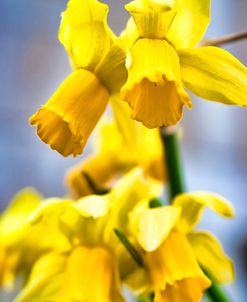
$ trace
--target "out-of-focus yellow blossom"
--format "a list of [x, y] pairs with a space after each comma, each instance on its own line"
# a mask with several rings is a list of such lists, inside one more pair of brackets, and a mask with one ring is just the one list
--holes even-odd
[[[144, 202], [136, 206], [129, 216], [130, 229], [130, 233], [137, 241], [142, 250], [144, 262], [144, 269], [140, 269], [136, 271], [125, 280], [130, 287], [133, 285], [138, 288], [138, 285], [144, 289], [144, 294], [153, 287], [155, 295], [154, 302], [175, 302], [188, 301], [199, 302], [202, 297], [204, 290], [210, 286], [211, 282], [204, 273], [203, 270], [207, 271], [214, 282], [223, 283], [231, 282], [234, 277], [233, 265], [230, 259], [225, 255], [223, 250], [215, 237], [208, 233], [204, 232], [192, 232], [192, 228], [197, 224], [204, 207], [208, 207], [225, 217], [232, 217], [233, 213], [231, 205], [222, 197], [214, 194], [203, 192], [188, 194], [183, 194], [176, 197], [172, 205], [158, 208], [149, 208], [149, 202]], [[151, 284], [140, 284], [139, 279], [143, 281], [143, 270], [146, 270], [150, 277]]]
[[29, 269], [32, 262], [32, 253], [30, 249], [30, 254], [25, 255], [26, 246], [31, 246], [31, 243], [28, 237], [30, 233], [28, 229], [28, 225], [26, 220], [29, 214], [39, 205], [41, 198], [33, 189], [24, 189], [15, 196], [6, 210], [1, 214], [0, 219], [0, 285], [6, 288], [12, 288], [17, 274], [20, 273], [25, 273]]
[[198, 223], [206, 206], [224, 218], [232, 218], [234, 215], [234, 211], [230, 203], [220, 195], [204, 192], [196, 192], [194, 193], [185, 193], [180, 195], [175, 198], [173, 204], [182, 208], [181, 218], [177, 227], [181, 231], [186, 234], [193, 248], [195, 254], [202, 268], [207, 271], [214, 282], [220, 284], [228, 283], [234, 281], [234, 269], [233, 264], [230, 258], [224, 254], [224, 252], [218, 240], [213, 235], [208, 232], [202, 231], [193, 231], [194, 226]]
[[127, 101], [132, 109], [132, 117], [150, 128], [173, 125], [181, 119], [184, 105], [191, 109], [192, 103], [189, 96], [183, 88], [187, 88], [200, 97], [225, 104], [247, 106], [247, 69], [238, 60], [225, 50], [215, 47], [195, 47], [202, 38], [207, 28], [210, 18], [210, 0], [179, 0], [135, 0], [125, 6], [132, 16], [124, 33], [123, 38], [127, 44], [129, 51], [127, 58], [128, 70], [128, 80], [122, 88], [121, 98]]
[[68, 53], [75, 71], [65, 80], [54, 94], [30, 119], [30, 123], [37, 126], [37, 133], [42, 140], [64, 156], [72, 155], [75, 156], [82, 153], [85, 145], [92, 131], [105, 110], [111, 94], [119, 91], [127, 76], [127, 72], [125, 68], [125, 53], [120, 42], [111, 31], [106, 22], [108, 10], [108, 6], [95, 0], [70, 0], [67, 9], [62, 15], [62, 19], [59, 34], [59, 39], [64, 46]]
[[108, 122], [103, 122], [99, 124], [98, 132], [95, 137], [94, 143], [95, 154], [91, 155], [71, 169], [67, 174], [66, 181], [70, 190], [76, 198], [91, 194], [99, 193], [105, 193], [105, 189], [111, 187], [116, 179], [134, 167], [139, 166], [143, 168], [144, 174], [156, 180], [164, 182], [165, 178], [163, 149], [158, 129], [148, 129], [141, 124], [129, 118], [130, 110], [127, 104], [117, 99], [112, 99], [111, 102], [115, 117], [114, 121]]
[[58, 250], [65, 250], [68, 248], [69, 244], [66, 239], [57, 232], [51, 232], [44, 236], [45, 225], [34, 227], [30, 226], [29, 221], [29, 214], [40, 205], [42, 198], [34, 189], [27, 188], [22, 190], [14, 197], [9, 206], [3, 213], [0, 218], [0, 285], [6, 288], [12, 288], [14, 285], [14, 281], [19, 274], [26, 277], [34, 261], [46, 250], [55, 245]]
[[52, 200], [42, 204], [31, 216], [31, 223], [39, 225], [44, 220], [50, 223], [50, 228], [59, 228], [66, 236], [71, 243], [71, 249], [65, 253], [52, 251], [44, 255], [35, 263], [28, 282], [14, 301], [18, 302], [33, 301], [64, 301], [113, 302], [124, 301], [120, 289], [120, 281], [132, 270], [136, 268], [136, 264], [114, 234], [114, 228], [125, 229], [129, 211], [141, 200], [151, 198], [154, 192], [151, 184], [144, 179], [139, 169], [131, 172], [120, 180], [109, 194], [102, 196], [93, 195], [82, 198], [75, 202], [67, 200], [58, 202]]
[[[0, 279], [0, 285], [8, 289], [8, 288], [12, 289], [17, 276], [21, 275], [23, 283], [24, 284], [34, 262], [45, 252], [49, 251], [51, 249], [66, 252], [70, 247], [70, 243], [64, 235], [54, 228], [47, 233], [47, 223], [45, 221], [37, 226], [30, 225], [30, 214], [37, 209], [44, 201], [40, 195], [32, 188], [26, 188], [21, 191], [14, 197], [9, 206], [3, 213], [0, 218], [0, 264], [1, 268]], [[54, 198], [50, 198], [49, 201], [60, 201], [60, 199]]]

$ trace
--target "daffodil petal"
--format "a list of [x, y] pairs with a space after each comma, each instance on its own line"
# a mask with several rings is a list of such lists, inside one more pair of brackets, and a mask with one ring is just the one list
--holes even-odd
[[63, 278], [63, 272], [66, 267], [66, 258], [62, 255], [55, 253], [49, 253], [39, 258], [33, 266], [29, 279], [27, 283], [14, 300], [14, 302], [19, 302], [42, 301], [65, 301], [59, 291]]
[[32, 225], [39, 223], [44, 217], [48, 221], [54, 221], [55, 216], [57, 219], [64, 213], [71, 203], [71, 200], [67, 199], [53, 198], [48, 198], [43, 201], [28, 217], [28, 219], [29, 223], [34, 224]]
[[114, 188], [109, 195], [110, 195], [111, 199], [111, 209], [110, 213], [105, 230], [105, 241], [110, 242], [109, 238], [116, 237], [113, 233], [113, 228], [118, 228], [125, 233], [127, 230], [128, 224], [126, 224], [128, 217], [129, 212], [142, 200], [148, 200], [153, 197], [159, 195], [158, 190], [154, 184], [148, 180], [143, 176], [143, 171], [139, 168], [135, 168], [129, 172], [115, 184]]
[[179, 54], [181, 65], [182, 78], [185, 86], [198, 96], [199, 96], [208, 100], [214, 101], [229, 105], [234, 105], [247, 106], [247, 68], [227, 51], [216, 47], [203, 47], [179, 51]]
[[[166, 239], [178, 221], [180, 217], [180, 208], [175, 207], [171, 206], [164, 206], [164, 207], [149, 209], [145, 209], [139, 212], [138, 216], [134, 213], [130, 213], [130, 223], [132, 226], [132, 232], [135, 237], [144, 250], [150, 252], [156, 250]], [[131, 221], [132, 218], [136, 221]]]
[[[108, 153], [99, 154], [92, 156], [90, 156], [83, 161], [83, 162], [76, 165], [69, 170], [66, 175], [66, 182], [67, 186], [71, 193], [75, 198], [80, 198], [88, 195], [95, 194], [101, 195], [105, 194], [109, 191], [108, 182], [117, 175], [121, 167], [118, 162], [118, 153], [114, 156], [110, 152]], [[116, 149], [117, 151], [121, 149]]]
[[91, 248], [80, 246], [73, 251], [68, 260], [67, 269], [65, 279], [64, 287], [68, 289], [69, 293], [68, 301], [77, 301], [100, 302], [124, 302], [120, 292], [120, 283], [118, 279], [116, 265], [114, 255], [106, 249], [102, 247], [95, 247]]
[[0, 221], [0, 232], [1, 244], [9, 245], [17, 240], [21, 240], [22, 237], [25, 233], [28, 223], [28, 218], [29, 214], [33, 211], [40, 205], [42, 198], [36, 190], [32, 188], [25, 188], [18, 193], [12, 200], [10, 204], [4, 212], [2, 213]]
[[125, 47], [126, 51], [129, 50], [138, 39], [139, 37], [139, 33], [134, 20], [131, 16], [128, 20], [124, 30], [122, 31], [120, 35], [120, 39], [122, 40]]
[[124, 45], [121, 39], [116, 39], [109, 50], [109, 51], [99, 65], [95, 69], [95, 73], [97, 76], [108, 90], [108, 91], [112, 93], [116, 93], [120, 91], [120, 89], [125, 82], [127, 78], [127, 70], [125, 66], [126, 53], [125, 52]]
[[124, 280], [124, 284], [129, 288], [130, 288], [133, 293], [138, 296], [147, 294], [152, 291], [152, 286], [149, 274], [148, 273], [145, 268], [142, 268], [138, 267], [130, 273]]
[[130, 56], [130, 62], [128, 79], [126, 83], [122, 88], [121, 93], [121, 97], [128, 102], [132, 110], [132, 118], [140, 121], [149, 128], [154, 128], [165, 125], [166, 126], [176, 124], [181, 118], [184, 104], [190, 108], [192, 105], [189, 97], [183, 88], [181, 80], [179, 59], [173, 47], [166, 40], [150, 39], [139, 39], [131, 49]]
[[136, 0], [129, 3], [125, 6], [126, 10], [130, 12], [136, 24], [140, 37], [155, 39], [164, 38], [166, 33], [168, 30], [175, 16], [176, 12], [176, 1], [170, 0], [163, 1], [157, 0]]
[[181, 0], [177, 13], [174, 19], [166, 36], [167, 39], [178, 49], [193, 47], [202, 39], [210, 21], [210, 0]]
[[67, 9], [62, 15], [62, 19], [59, 34], [59, 39], [64, 46], [71, 58], [74, 68], [84, 68], [94, 72], [95, 68], [108, 52], [111, 46], [114, 36], [106, 22], [108, 11], [108, 6], [96, 0], [70, 0]]
[[230, 218], [234, 216], [234, 211], [232, 206], [229, 201], [228, 201], [223, 197], [219, 195], [214, 193], [204, 192], [196, 192], [192, 193], [186, 193], [178, 195], [173, 201], [173, 205], [179, 206], [182, 208], [182, 212], [181, 219], [177, 227], [184, 232], [190, 232], [193, 228], [199, 221], [202, 215], [204, 207], [207, 207], [214, 211], [218, 214], [226, 218]]
[[84, 217], [91, 217], [95, 219], [104, 216], [109, 211], [110, 207], [110, 203], [106, 196], [102, 197], [101, 197], [97, 195], [91, 195], [83, 198], [77, 201], [76, 203], [72, 204], [72, 207], [76, 209], [78, 213]]
[[233, 282], [234, 278], [234, 268], [233, 263], [229, 257], [224, 253], [224, 251], [216, 237], [209, 233], [205, 232], [194, 232], [189, 234], [188, 233], [188, 238], [192, 246], [196, 256], [202, 268], [206, 270], [209, 274], [213, 281], [217, 283], [222, 284]]
[[151, 279], [154, 287], [155, 297], [155, 301], [163, 302], [174, 301], [178, 302], [183, 301], [191, 301], [195, 302], [199, 301], [202, 296], [204, 290], [210, 286], [210, 281], [204, 274], [200, 268], [189, 242], [184, 234], [174, 231], [173, 231], [159, 248], [152, 252], [146, 253], [144, 260], [150, 273]]
[[45, 105], [40, 108], [30, 119], [31, 125], [37, 125], [37, 133], [41, 140], [50, 145], [51, 148], [54, 149], [64, 156], [72, 155], [75, 156], [82, 153], [89, 136], [106, 108], [109, 96], [108, 90], [103, 86], [94, 74], [85, 70], [81, 69], [73, 72], [61, 85], [52, 97], [48, 101]]

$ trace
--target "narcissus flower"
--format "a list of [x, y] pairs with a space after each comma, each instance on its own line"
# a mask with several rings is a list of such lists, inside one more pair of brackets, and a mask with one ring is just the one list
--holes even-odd
[[33, 212], [31, 221], [33, 225], [38, 225], [45, 220], [48, 224], [46, 232], [55, 228], [65, 235], [71, 244], [71, 248], [67, 252], [49, 251], [40, 258], [34, 265], [27, 284], [17, 297], [15, 301], [21, 302], [38, 301], [77, 301], [100, 302], [120, 302], [124, 301], [121, 293], [120, 282], [131, 270], [136, 268], [136, 264], [115, 235], [113, 231], [115, 227], [120, 228], [125, 227], [129, 211], [141, 200], [152, 197], [153, 191], [149, 183], [145, 181], [140, 170], [134, 170], [120, 180], [109, 194], [102, 196], [92, 195], [82, 198], [76, 202], [68, 200], [52, 201], [43, 202], [40, 207]]
[[95, 149], [95, 154], [91, 155], [71, 169], [67, 174], [66, 181], [70, 190], [76, 198], [91, 194], [101, 194], [106, 193], [106, 190], [113, 186], [114, 182], [125, 173], [136, 166], [142, 167], [145, 175], [155, 180], [165, 182], [164, 154], [158, 129], [148, 129], [141, 124], [129, 118], [130, 110], [127, 104], [117, 98], [110, 101], [114, 112], [115, 119], [111, 122], [107, 121], [102, 121], [99, 125], [98, 132], [96, 132], [94, 143]]
[[39, 205], [41, 198], [36, 192], [30, 189], [24, 189], [15, 196], [6, 210], [1, 214], [0, 219], [0, 287], [11, 288], [14, 286], [14, 281], [18, 273], [25, 273], [30, 267], [33, 260], [32, 255], [32, 250], [27, 256], [24, 251], [26, 246], [31, 246], [31, 243], [29, 239], [30, 231], [28, 227], [27, 218], [30, 213]]
[[30, 123], [37, 126], [37, 133], [42, 140], [64, 156], [81, 154], [86, 143], [92, 131], [105, 110], [111, 94], [119, 91], [126, 79], [125, 60], [125, 54], [121, 44], [111, 31], [106, 22], [108, 10], [108, 6], [95, 0], [70, 0], [67, 9], [62, 15], [62, 19], [59, 34], [59, 38], [69, 55], [73, 66], [75, 70], [61, 85], [52, 97], [30, 119]]
[[125, 6], [132, 16], [124, 33], [123, 37], [129, 49], [129, 54], [127, 58], [128, 68], [128, 80], [122, 88], [121, 98], [127, 101], [132, 109], [132, 117], [150, 128], [173, 125], [181, 119], [184, 105], [191, 109], [192, 103], [189, 96], [183, 88], [187, 88], [198, 96], [210, 100], [230, 105], [247, 106], [247, 69], [235, 58], [225, 50], [215, 47], [195, 47], [202, 38], [207, 28], [210, 18], [210, 0], [197, 1], [193, 0], [183, 0], [179, 1], [173, 0], [135, 0]]
[[224, 283], [231, 282], [234, 277], [232, 262], [225, 254], [215, 237], [208, 233], [202, 232], [192, 232], [192, 228], [197, 224], [204, 207], [207, 206], [226, 218], [234, 215], [231, 205], [223, 198], [215, 194], [198, 192], [198, 193], [180, 195], [176, 198], [171, 206], [165, 206], [158, 208], [149, 208], [149, 203], [138, 204], [130, 214], [130, 231], [135, 238], [142, 249], [142, 253], [144, 261], [144, 268], [140, 269], [133, 273], [132, 277], [125, 280], [129, 286], [138, 286], [138, 279], [142, 279], [143, 273], [143, 269], [147, 271], [150, 277], [150, 284], [145, 286], [140, 284], [145, 290], [153, 286], [155, 295], [154, 302], [172, 302], [189, 301], [198, 302], [202, 297], [204, 291], [212, 284], [203, 271], [204, 270], [209, 274], [213, 281], [220, 283]]
[[21, 191], [15, 196], [6, 210], [2, 214], [0, 218], [0, 286], [7, 288], [13, 288], [16, 277], [20, 275], [25, 279], [29, 272], [33, 263], [43, 252], [52, 247], [64, 251], [68, 248], [69, 242], [58, 232], [50, 232], [43, 237], [45, 226], [40, 224], [39, 227], [32, 227], [29, 223], [29, 215], [41, 204], [42, 198], [34, 189], [26, 188]]

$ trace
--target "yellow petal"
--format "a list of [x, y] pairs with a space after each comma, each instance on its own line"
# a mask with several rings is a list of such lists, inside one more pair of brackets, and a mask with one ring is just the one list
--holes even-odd
[[101, 197], [97, 195], [90, 195], [79, 200], [71, 206], [76, 209], [78, 213], [84, 217], [91, 217], [96, 219], [97, 218], [104, 216], [109, 211], [110, 205], [109, 200], [105, 197]]
[[94, 156], [90, 156], [83, 161], [83, 162], [76, 165], [69, 170], [66, 175], [66, 183], [71, 193], [75, 198], [80, 198], [92, 194], [97, 194], [101, 195], [107, 193], [108, 189], [108, 182], [115, 176], [120, 172], [120, 167], [118, 164], [117, 153], [115, 157], [111, 154], [98, 154]]
[[32, 224], [36, 224], [37, 223], [45, 217], [49, 220], [52, 221], [56, 215], [57, 218], [58, 217], [67, 209], [71, 202], [72, 201], [68, 199], [52, 198], [48, 198], [43, 201], [28, 217], [28, 221]]
[[152, 290], [152, 286], [149, 274], [148, 273], [145, 268], [138, 267], [130, 273], [124, 280], [124, 283], [136, 296], [143, 295], [150, 293]]
[[107, 25], [106, 21], [108, 12], [108, 6], [96, 0], [70, 0], [67, 9], [62, 15], [62, 19], [59, 34], [59, 39], [64, 46], [71, 58], [74, 68], [84, 68], [94, 72], [95, 68], [108, 52], [111, 46], [114, 36]]
[[145, 38], [157, 39], [164, 38], [166, 33], [168, 30], [175, 16], [176, 12], [176, 1], [170, 0], [136, 0], [131, 2], [125, 6], [126, 10], [130, 12], [136, 24], [137, 28], [139, 32], [139, 36]]
[[178, 195], [174, 200], [172, 205], [182, 206], [182, 214], [181, 219], [178, 225], [179, 229], [184, 232], [190, 232], [193, 228], [199, 221], [202, 215], [204, 207], [207, 207], [214, 211], [218, 214], [226, 218], [230, 218], [234, 216], [234, 211], [232, 206], [229, 201], [228, 201], [223, 197], [219, 195], [214, 193], [204, 192], [196, 192], [192, 193], [186, 193]]
[[34, 189], [30, 188], [25, 188], [18, 193], [12, 200], [10, 204], [1, 216], [0, 223], [0, 232], [1, 244], [11, 245], [15, 242], [20, 240], [25, 233], [28, 227], [28, 217], [31, 212], [38, 207], [41, 201], [41, 197]]
[[155, 302], [182, 302], [180, 301], [187, 302], [196, 302], [201, 301], [202, 296], [204, 291], [208, 286], [205, 279], [204, 286], [201, 281], [199, 283], [197, 278], [188, 278], [177, 282], [175, 286], [171, 285], [167, 285], [166, 290], [161, 292], [160, 296], [159, 296], [155, 298]]
[[169, 30], [166, 37], [177, 49], [191, 47], [195, 46], [202, 38], [207, 28], [210, 21], [210, 0], [181, 0], [177, 13]]
[[230, 105], [234, 105], [247, 106], [247, 68], [238, 61], [238, 60], [225, 50], [215, 47], [203, 47], [198, 49], [183, 50], [179, 51], [181, 66], [182, 78], [185, 86], [195, 94], [203, 98], [214, 101]]
[[64, 286], [65, 292], [69, 293], [67, 301], [77, 301], [100, 302], [122, 302], [124, 301], [120, 293], [120, 286], [118, 278], [116, 264], [114, 260], [114, 256], [106, 249], [102, 247], [87, 248], [87, 247], [80, 246], [73, 251], [68, 260]]
[[153, 251], [159, 247], [169, 235], [171, 231], [174, 227], [178, 221], [180, 217], [180, 209], [176, 207], [170, 206], [164, 206], [164, 207], [149, 209], [145, 209], [141, 211], [137, 209], [139, 213], [133, 213], [133, 212], [129, 214], [130, 218], [130, 223], [132, 226], [132, 232], [135, 237], [144, 250], [149, 252]]
[[[149, 129], [141, 124], [131, 119], [130, 120], [131, 110], [126, 102], [122, 102], [118, 95], [115, 95], [110, 98], [111, 105], [115, 119], [115, 122], [117, 126], [118, 134], [122, 138], [122, 142], [119, 146], [118, 150], [122, 149], [123, 150], [127, 149], [128, 153], [129, 162], [131, 161], [135, 164], [142, 166], [145, 174], [160, 180], [164, 182], [166, 173], [165, 168], [163, 162], [164, 152], [160, 137], [159, 131], [156, 129]], [[109, 126], [106, 133], [105, 131], [105, 136], [102, 141], [102, 144], [107, 141], [106, 137], [110, 137]], [[114, 136], [112, 133], [111, 137], [117, 137], [116, 130]], [[109, 144], [107, 144], [108, 148], [109, 150]]]
[[134, 20], [131, 16], [128, 20], [124, 30], [121, 32], [120, 37], [120, 38], [123, 42], [126, 50], [129, 50], [133, 45], [139, 38], [139, 33]]
[[128, 102], [132, 109], [132, 118], [140, 121], [149, 128], [153, 128], [165, 125], [166, 126], [176, 124], [180, 119], [182, 115], [183, 105], [187, 105], [190, 109], [192, 105], [189, 97], [183, 88], [181, 80], [179, 59], [173, 47], [164, 40], [140, 39], [135, 44], [131, 50], [129, 73], [127, 82], [122, 88], [121, 97]]
[[58, 301], [65, 302], [64, 298], [61, 294], [60, 290], [63, 279], [63, 273], [66, 267], [66, 256], [55, 253], [48, 253], [38, 259], [34, 265], [31, 272], [28, 282], [15, 299], [14, 302], [19, 302], [42, 301]]
[[103, 113], [106, 107], [109, 96], [109, 94], [105, 87], [102, 85], [94, 74], [85, 70], [77, 70], [72, 73], [61, 85], [55, 93], [41, 109], [34, 114], [30, 119], [30, 123], [33, 125], [37, 125], [37, 133], [42, 140], [64, 156], [72, 155], [75, 156], [81, 153], [92, 131]]
[[111, 211], [105, 229], [105, 241], [110, 242], [109, 238], [116, 237], [113, 233], [113, 228], [119, 228], [124, 233], [128, 225], [126, 223], [128, 216], [129, 212], [134, 208], [136, 204], [143, 200], [148, 200], [154, 196], [158, 196], [154, 192], [155, 189], [153, 183], [144, 178], [142, 170], [139, 168], [135, 168], [129, 172], [117, 182], [110, 194], [111, 198]]
[[123, 42], [118, 38], [112, 45], [109, 51], [99, 65], [95, 68], [95, 73], [107, 89], [112, 93], [116, 93], [120, 91], [120, 89], [125, 82], [127, 78], [127, 70], [125, 64], [126, 55]]
[[233, 263], [229, 257], [225, 254], [223, 249], [218, 241], [216, 237], [209, 233], [203, 232], [196, 232], [188, 235], [188, 238], [194, 250], [194, 252], [199, 262], [203, 269], [207, 271], [214, 282], [221, 284], [233, 282], [234, 278], [234, 270]]
[[210, 286], [210, 281], [204, 274], [200, 268], [195, 257], [192, 249], [185, 235], [178, 232], [171, 232], [165, 242], [156, 250], [145, 255], [145, 262], [149, 270], [153, 284], [155, 293], [155, 301], [164, 302], [173, 301], [177, 302], [184, 301], [189, 301], [198, 302], [202, 296], [204, 290]]

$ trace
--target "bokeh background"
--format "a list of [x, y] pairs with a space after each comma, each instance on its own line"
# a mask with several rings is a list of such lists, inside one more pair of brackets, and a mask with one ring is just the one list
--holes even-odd
[[[40, 105], [44, 103], [71, 71], [66, 52], [57, 40], [57, 32], [60, 20], [60, 12], [66, 8], [66, 0], [10, 0], [1, 2], [0, 19], [0, 175], [0, 210], [6, 206], [12, 195], [25, 186], [34, 186], [46, 196], [62, 195], [67, 192], [62, 182], [66, 169], [81, 159], [63, 158], [55, 152], [51, 150], [36, 137], [35, 130], [28, 125], [28, 118]], [[184, 128], [183, 145], [182, 145], [186, 171], [187, 183], [190, 190], [206, 190], [218, 192], [233, 202], [236, 210], [236, 218], [232, 221], [226, 221], [207, 211], [201, 226], [214, 231], [223, 243], [228, 254], [236, 261], [236, 284], [226, 287], [234, 302], [247, 302], [246, 272], [247, 264], [247, 138], [247, 109], [227, 106], [195, 98], [193, 111], [186, 110], [182, 124]], [[212, 0], [212, 21], [205, 36], [212, 37], [247, 30], [247, 0]], [[127, 1], [119, 0], [106, 1], [111, 5], [109, 22], [115, 32], [119, 34], [128, 18], [123, 8]], [[226, 48], [247, 65], [247, 40], [226, 46]], [[9, 297], [5, 302], [11, 301]], [[88, 145], [87, 152], [91, 149]]]

